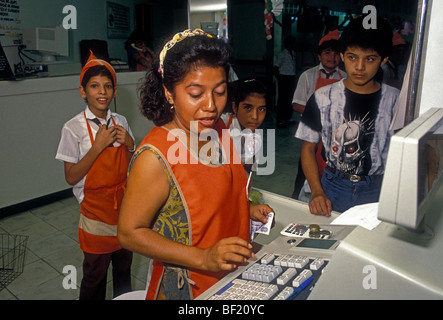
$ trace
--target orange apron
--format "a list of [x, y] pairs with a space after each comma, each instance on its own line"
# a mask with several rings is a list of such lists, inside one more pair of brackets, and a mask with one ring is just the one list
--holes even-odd
[[233, 121], [234, 115], [235, 114], [231, 114], [230, 118], [229, 119], [228, 124], [225, 126], [229, 129]]
[[[85, 252], [96, 254], [101, 254], [110, 253], [122, 249], [117, 239], [117, 229], [118, 217], [120, 208], [126, 185], [127, 171], [130, 161], [130, 157], [124, 145], [117, 147], [107, 147], [99, 156], [92, 165], [87, 174], [84, 186], [84, 198], [80, 205], [81, 213], [78, 232], [78, 236], [81, 249]], [[85, 118], [92, 145], [94, 143], [94, 139], [91, 128], [85, 114]], [[115, 121], [111, 118], [115, 127]]]
[[[323, 148], [322, 141], [320, 140], [316, 147], [316, 158], [320, 177], [321, 177], [326, 166], [326, 163], [323, 158], [321, 153]], [[327, 85], [340, 81], [340, 80], [336, 79], [333, 79], [321, 78], [321, 72], [319, 69], [319, 75], [318, 79], [316, 83], [315, 90]], [[340, 77], [340, 79], [342, 79], [342, 74], [338, 71], [337, 71]]]
[[[184, 206], [188, 208], [187, 212], [190, 234], [189, 245], [201, 248], [209, 248], [223, 238], [237, 236], [249, 242], [250, 225], [249, 216], [249, 205], [246, 190], [247, 179], [245, 171], [231, 139], [229, 138], [230, 157], [229, 163], [217, 167], [209, 166], [200, 163], [190, 162], [191, 152], [187, 149], [188, 164], [169, 164], [178, 186], [182, 193]], [[206, 272], [190, 269], [189, 273], [192, 286], [192, 297], [195, 298], [220, 280], [228, 272]], [[168, 131], [164, 128], [154, 127], [139, 146], [150, 145], [158, 149], [164, 156], [168, 154], [168, 149], [171, 145], [179, 143], [177, 138], [173, 141], [167, 141]], [[164, 268], [162, 262], [154, 261], [154, 266], [146, 299], [155, 299], [162, 279]], [[223, 121], [219, 120], [215, 128], [218, 132], [221, 140], [221, 129], [225, 127]]]

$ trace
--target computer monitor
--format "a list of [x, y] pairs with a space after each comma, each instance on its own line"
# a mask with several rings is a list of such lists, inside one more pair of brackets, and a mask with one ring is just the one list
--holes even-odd
[[410, 229], [419, 231], [425, 214], [432, 200], [443, 181], [442, 173], [443, 163], [443, 109], [437, 108], [432, 108], [413, 121], [392, 137], [379, 201], [378, 218], [383, 221], [389, 222]]
[[14, 74], [9, 63], [7, 56], [3, 49], [1, 42], [0, 43], [0, 80], [9, 80], [13, 78], [14, 76]]
[[23, 29], [23, 44], [26, 45], [26, 50], [31, 51], [35, 51], [42, 56], [42, 62], [52, 62], [56, 61], [56, 56], [69, 56], [69, 35], [67, 30], [61, 26], [55, 26], [53, 27], [42, 27]]

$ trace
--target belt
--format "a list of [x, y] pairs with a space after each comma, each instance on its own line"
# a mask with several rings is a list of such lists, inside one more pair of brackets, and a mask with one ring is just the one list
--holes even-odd
[[383, 175], [359, 176], [361, 175], [350, 174], [344, 173], [340, 171], [335, 168], [329, 167], [331, 166], [326, 166], [326, 169], [332, 173], [335, 174], [337, 173], [339, 176], [344, 178], [354, 183], [362, 181], [366, 181], [371, 177], [374, 179], [379, 179], [383, 178]]

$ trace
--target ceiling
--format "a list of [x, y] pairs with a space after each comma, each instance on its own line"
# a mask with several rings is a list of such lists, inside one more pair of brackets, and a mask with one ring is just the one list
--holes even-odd
[[223, 11], [227, 9], [227, 0], [189, 0], [190, 6], [190, 11], [193, 12], [218, 11]]

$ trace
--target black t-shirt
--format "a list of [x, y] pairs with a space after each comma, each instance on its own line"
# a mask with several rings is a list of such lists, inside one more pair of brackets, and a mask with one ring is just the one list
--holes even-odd
[[[374, 124], [378, 112], [378, 108], [381, 96], [381, 90], [370, 94], [362, 94], [356, 93], [346, 88], [345, 91], [346, 102], [343, 114], [344, 116], [343, 123], [332, 135], [329, 157], [332, 163], [335, 163], [338, 170], [350, 174], [367, 175], [371, 167], [370, 146], [373, 140]], [[315, 98], [314, 94], [308, 101], [301, 120], [307, 126], [316, 131], [321, 132], [322, 128], [320, 113]], [[324, 149], [322, 150], [323, 157], [325, 158]]]

